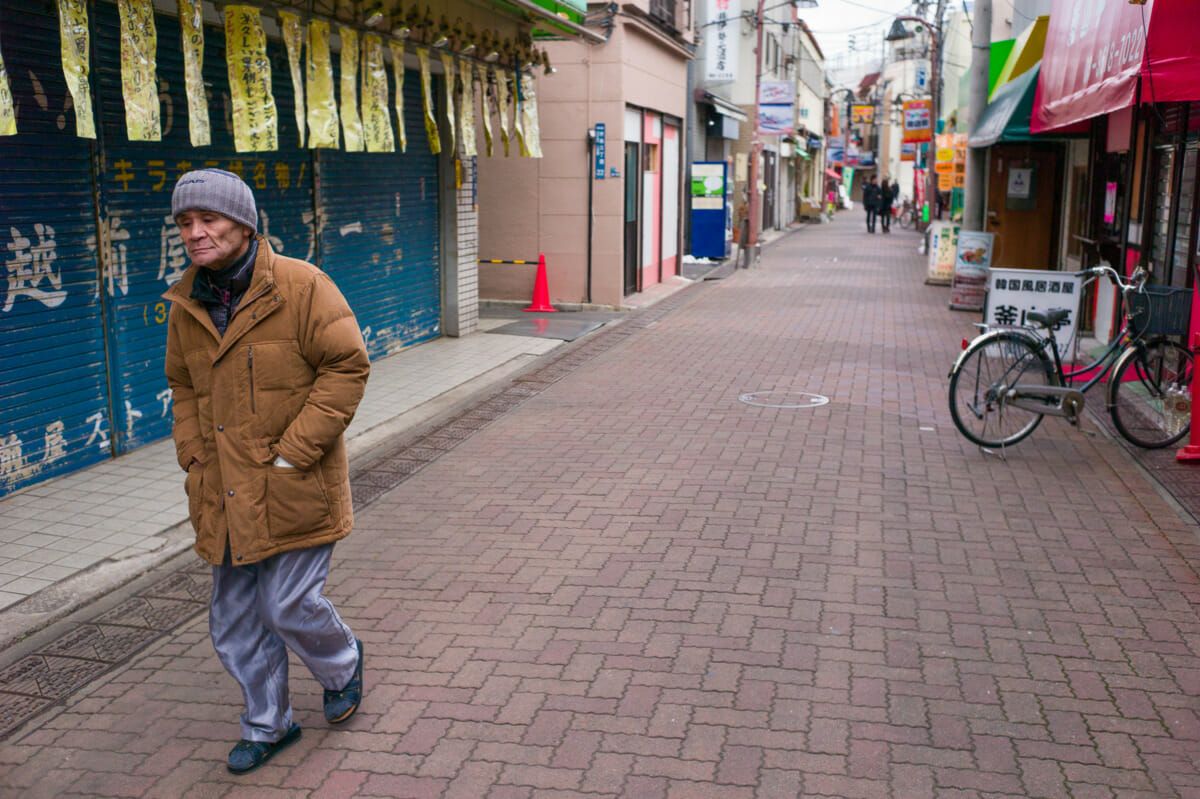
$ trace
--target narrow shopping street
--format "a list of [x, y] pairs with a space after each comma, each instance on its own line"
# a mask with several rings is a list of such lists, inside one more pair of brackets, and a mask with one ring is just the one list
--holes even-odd
[[323, 722], [319, 687], [294, 659], [290, 684], [303, 738], [253, 774], [234, 778], [223, 764], [239, 732], [240, 695], [213, 653], [202, 612], [0, 741], [0, 793], [4, 796], [595, 798], [972, 797], [1200, 797], [1200, 550], [1195, 522], [1092, 420], [1088, 436], [1052, 418], [1002, 460], [969, 444], [953, 427], [946, 404], [947, 371], [979, 315], [947, 310], [948, 287], [925, 285], [926, 264], [913, 231], [867, 235], [858, 209], [829, 224], [802, 226], [765, 247], [760, 267], [697, 283], [553, 353], [512, 386], [522, 399], [492, 413], [494, 420], [447, 432], [454, 444], [357, 512], [356, 532], [337, 546], [327, 591], [365, 645], [366, 694], [361, 711], [341, 729]]

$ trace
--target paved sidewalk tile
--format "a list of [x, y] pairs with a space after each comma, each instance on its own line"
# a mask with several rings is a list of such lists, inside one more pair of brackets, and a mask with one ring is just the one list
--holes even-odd
[[[808, 227], [766, 248], [762, 267], [690, 287], [669, 311], [606, 345], [377, 499], [356, 516], [357, 532], [338, 546], [327, 591], [370, 652], [364, 706], [344, 728], [323, 723], [319, 688], [293, 659], [291, 687], [304, 738], [250, 776], [229, 776], [222, 762], [238, 732], [239, 693], [212, 654], [203, 618], [186, 624], [0, 743], [0, 796], [656, 797], [905, 797], [1194, 797], [1200, 795], [1200, 576], [1195, 523], [1162, 498], [1116, 442], [1050, 420], [1002, 461], [968, 444], [953, 428], [946, 401], [948, 367], [977, 315], [947, 311], [948, 288], [926, 286], [915, 233], [867, 236], [857, 213], [843, 213], [834, 224]], [[776, 401], [751, 404], [740, 398], [757, 392]]]

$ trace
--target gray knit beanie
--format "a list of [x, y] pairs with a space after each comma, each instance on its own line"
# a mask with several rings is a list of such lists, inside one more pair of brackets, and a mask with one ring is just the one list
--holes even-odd
[[216, 212], [257, 231], [257, 214], [255, 201], [252, 190], [240, 177], [233, 173], [218, 169], [209, 168], [187, 172], [180, 177], [174, 189], [172, 199], [172, 216], [176, 217], [187, 210], [199, 210]]

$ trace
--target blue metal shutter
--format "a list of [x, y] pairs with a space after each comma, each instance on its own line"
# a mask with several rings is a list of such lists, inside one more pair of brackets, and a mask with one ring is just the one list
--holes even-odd
[[56, 6], [42, 2], [32, 10], [8, 11], [0, 41], [16, 108], [18, 135], [0, 139], [0, 265], [0, 441], [0, 496], [46, 478], [110, 457], [110, 406], [105, 377], [104, 342], [96, 258], [92, 166], [94, 145], [75, 135], [75, 116], [62, 71]]
[[424, 130], [418, 74], [409, 70], [404, 81], [405, 124], [408, 135], [408, 152], [384, 154], [318, 150], [321, 212], [321, 268], [335, 280], [357, 316], [372, 359], [441, 334], [441, 268], [439, 243], [438, 158], [430, 152]]
[[95, 5], [96, 68], [104, 154], [100, 183], [101, 217], [113, 232], [113, 266], [103, 288], [107, 306], [118, 451], [123, 452], [170, 434], [171, 416], [163, 365], [168, 305], [160, 296], [189, 264], [171, 214], [171, 192], [178, 177], [186, 170], [211, 166], [238, 173], [254, 189], [260, 228], [278, 252], [310, 260], [315, 257], [311, 152], [298, 147], [292, 88], [285, 47], [278, 41], [267, 41], [279, 124], [278, 152], [236, 153], [229, 124], [231, 107], [222, 28], [206, 26], [203, 74], [208, 91], [212, 146], [193, 148], [189, 136], [180, 28], [176, 18], [156, 14], [158, 74], [163, 132], [161, 142], [129, 142], [121, 94], [119, 18], [116, 4], [100, 3]]

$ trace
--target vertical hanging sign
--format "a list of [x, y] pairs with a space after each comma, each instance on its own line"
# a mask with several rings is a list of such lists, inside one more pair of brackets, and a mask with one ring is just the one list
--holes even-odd
[[461, 108], [460, 121], [460, 130], [463, 146], [463, 156], [468, 157], [474, 157], [478, 155], [476, 142], [477, 136], [474, 115], [474, 72], [468, 62], [464, 62], [460, 67], [461, 85], [460, 104]]
[[355, 30], [339, 26], [339, 36], [341, 40], [340, 71], [340, 109], [345, 148], [346, 152], [356, 152], [364, 150], [362, 126], [358, 110], [358, 36]]
[[393, 81], [395, 85], [395, 98], [394, 103], [397, 120], [397, 127], [400, 149], [402, 153], [406, 152], [407, 142], [403, 105], [403, 88], [405, 68], [404, 63], [404, 48], [399, 42], [389, 41], [389, 49], [392, 57], [393, 75]]
[[150, 0], [119, 0], [121, 39], [120, 51], [122, 84], [127, 134], [130, 141], [161, 141], [160, 108], [157, 89], [156, 64], [157, 35]]
[[312, 148], [337, 148], [339, 144], [339, 121], [333, 90], [332, 66], [329, 47], [330, 33], [328, 22], [319, 20], [309, 20], [307, 84], [308, 117], [308, 145]]
[[447, 53], [441, 53], [441, 59], [443, 64], [444, 72], [446, 115], [449, 125], [449, 140], [448, 153], [453, 156], [456, 152], [455, 135], [456, 118], [454, 96], [455, 76], [455, 62], [453, 56]]
[[187, 99], [190, 142], [194, 148], [211, 145], [211, 134], [206, 95], [202, 72], [204, 43], [203, 30], [203, 13], [201, 0], [178, 0], [177, 7], [181, 29], [181, 44], [184, 58], [185, 90]]
[[416, 48], [419, 63], [425, 126], [429, 145], [432, 154], [438, 154], [441, 150], [433, 105], [432, 80], [429, 65], [429, 54], [426, 48]]
[[12, 94], [2, 55], [0, 53], [0, 136], [9, 136], [17, 134], [17, 129]]
[[384, 62], [381, 38], [377, 35], [368, 34], [363, 37], [362, 96], [362, 110], [364, 134], [367, 152], [394, 152], [395, 147], [388, 104], [388, 85]]
[[277, 114], [271, 87], [271, 70], [266, 51], [266, 41], [258, 7], [229, 5], [225, 7], [226, 26], [227, 66], [232, 99], [235, 148], [240, 152], [277, 150]]
[[306, 133], [304, 89], [302, 74], [302, 41], [304, 34], [302, 24], [298, 14], [280, 9], [279, 13], [282, 24], [282, 33], [288, 56], [289, 68], [293, 86], [294, 110], [298, 131], [299, 147], [305, 147]]
[[495, 69], [494, 74], [497, 92], [498, 108], [498, 117], [501, 137], [504, 147], [505, 157], [509, 156], [510, 133], [508, 119], [508, 106], [509, 102], [508, 79], [506, 74], [503, 70]]
[[489, 86], [487, 65], [480, 63], [476, 65], [480, 83], [480, 105], [482, 117], [482, 122], [485, 139], [485, 151], [488, 158], [493, 156], [493, 135], [491, 121], [491, 113], [488, 88]]
[[58, 0], [62, 63], [65, 80], [70, 91], [75, 111], [77, 137], [96, 139], [89, 81], [89, 34], [87, 4], [86, 0]]
[[523, 157], [542, 158], [543, 154], [540, 145], [540, 135], [538, 113], [533, 79], [532, 75], [524, 74], [520, 76], [520, 96], [519, 100], [521, 121], [518, 127], [518, 135]]
[[739, 58], [738, 45], [741, 33], [740, 3], [736, 4], [731, 16], [731, 0], [707, 0], [706, 9], [707, 25], [713, 29], [704, 35], [705, 80], [709, 82], [731, 82], [737, 80], [737, 69]]

